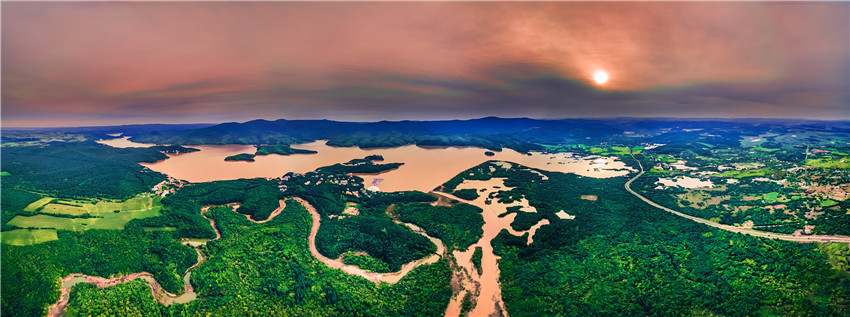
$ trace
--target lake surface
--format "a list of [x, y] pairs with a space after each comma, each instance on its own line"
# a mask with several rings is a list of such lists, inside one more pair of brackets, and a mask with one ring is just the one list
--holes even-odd
[[[578, 158], [569, 153], [548, 154], [536, 153], [525, 155], [509, 149], [498, 152], [493, 156], [485, 156], [485, 149], [474, 147], [430, 147], [426, 148], [410, 145], [394, 148], [362, 149], [355, 147], [337, 147], [327, 146], [324, 140], [292, 146], [294, 148], [314, 150], [317, 154], [274, 155], [257, 156], [254, 162], [224, 161], [225, 157], [241, 153], [255, 153], [254, 145], [216, 145], [188, 146], [202, 150], [197, 152], [177, 154], [169, 154], [169, 159], [154, 163], [141, 163], [146, 167], [173, 177], [193, 182], [203, 182], [244, 178], [273, 178], [282, 176], [288, 172], [305, 173], [321, 167], [373, 155], [382, 155], [387, 163], [399, 162], [406, 163], [397, 169], [378, 174], [361, 175], [367, 187], [374, 183], [383, 191], [417, 190], [428, 192], [465, 170], [489, 160], [509, 161], [544, 170], [571, 173], [589, 177], [603, 178], [627, 175], [629, 170], [624, 163], [613, 157], [592, 156]], [[122, 147], [133, 146], [151, 146], [147, 144], [134, 143], [125, 138], [98, 142]]]
[[[366, 187], [375, 185], [383, 191], [417, 190], [429, 192], [465, 170], [490, 160], [507, 161], [543, 170], [577, 174], [582, 176], [600, 178], [623, 176], [634, 170], [629, 168], [615, 157], [588, 156], [581, 157], [568, 153], [547, 154], [541, 153], [522, 154], [509, 149], [498, 152], [493, 156], [485, 156], [485, 149], [474, 147], [420, 147], [411, 145], [393, 148], [363, 149], [355, 147], [332, 147], [327, 145], [325, 140], [292, 146], [295, 148], [313, 150], [316, 154], [275, 155], [257, 156], [254, 162], [224, 161], [225, 157], [241, 153], [254, 153], [256, 149], [251, 145], [219, 145], [189, 146], [201, 150], [196, 152], [169, 155], [169, 159], [143, 166], [179, 179], [195, 182], [263, 177], [270, 178], [280, 177], [288, 172], [305, 173], [321, 167], [374, 155], [383, 155], [385, 163], [401, 162], [405, 164], [397, 169], [377, 174], [363, 175]], [[478, 303], [471, 314], [478, 315], [492, 313], [497, 305], [504, 311], [499, 280], [498, 257], [493, 254], [490, 242], [503, 228], [516, 235], [529, 234], [528, 243], [532, 243], [534, 234], [538, 228], [548, 223], [548, 219], [541, 221], [528, 231], [517, 232], [509, 226], [516, 214], [498, 217], [509, 206], [518, 205], [528, 212], [536, 212], [523, 200], [510, 204], [494, 203], [490, 205], [483, 203], [488, 193], [499, 187], [504, 188], [503, 179], [495, 178], [488, 181], [466, 181], [459, 188], [485, 189], [479, 198], [471, 202], [484, 210], [484, 232], [481, 240], [466, 251], [454, 251], [458, 262], [468, 272], [472, 270], [470, 260], [475, 246], [483, 248], [482, 274], [472, 273], [464, 283], [476, 286], [479, 291]], [[449, 312], [460, 311], [460, 296], [447, 307]], [[109, 141], [120, 146], [128, 146], [126, 138]], [[510, 163], [498, 163], [506, 168], [511, 167]]]
[[129, 140], [130, 136], [124, 136], [126, 137], [106, 140], [96, 140], [95, 142], [119, 148], [140, 147], [148, 147], [153, 146], [156, 144], [137, 143]]

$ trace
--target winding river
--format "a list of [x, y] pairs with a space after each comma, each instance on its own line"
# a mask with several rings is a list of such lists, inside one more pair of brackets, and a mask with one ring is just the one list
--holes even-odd
[[[471, 201], [462, 199], [453, 195], [442, 192], [434, 191], [432, 193], [454, 200], [473, 205], [481, 208], [484, 221], [482, 237], [465, 251], [456, 250], [453, 254], [460, 269], [453, 278], [453, 283], [462, 287], [448, 305], [445, 316], [458, 316], [461, 311], [462, 300], [468, 292], [475, 300], [474, 308], [469, 312], [469, 316], [508, 316], [502, 297], [499, 279], [500, 275], [498, 264], [499, 257], [494, 254], [491, 242], [499, 233], [503, 229], [516, 236], [529, 235], [527, 243], [533, 243], [533, 237], [537, 229], [550, 222], [545, 218], [526, 231], [516, 231], [510, 225], [516, 216], [516, 212], [499, 218], [499, 216], [507, 211], [507, 207], [518, 206], [525, 212], [537, 212], [524, 198], [509, 204], [501, 203], [494, 200], [489, 205], [485, 202], [490, 193], [503, 190], [512, 189], [504, 185], [505, 178], [493, 178], [485, 181], [465, 181], [456, 188], [465, 189], [473, 188], [479, 190], [479, 197]], [[480, 247], [483, 251], [481, 261], [481, 273], [476, 271], [471, 259], [476, 247]]]
[[[215, 221], [205, 215], [211, 206], [206, 206], [201, 209], [201, 215], [209, 221], [216, 234], [216, 238], [208, 240], [184, 239], [183, 244], [193, 247], [198, 255], [197, 263], [188, 268], [185, 272], [183, 277], [184, 289], [182, 294], [173, 294], [165, 291], [149, 272], [141, 272], [110, 278], [106, 278], [76, 273], [70, 274], [61, 280], [61, 287], [60, 298], [56, 303], [49, 307], [48, 316], [52, 317], [63, 316], [69, 301], [71, 289], [79, 283], [90, 283], [95, 285], [99, 288], [103, 288], [141, 279], [148, 283], [154, 298], [162, 304], [168, 306], [174, 304], [186, 303], [198, 298], [190, 281], [192, 270], [206, 260], [198, 247], [207, 243], [221, 238], [221, 234], [216, 226]], [[419, 266], [434, 263], [445, 253], [446, 249], [442, 241], [427, 235], [424, 230], [412, 224], [406, 223], [393, 219], [394, 222], [408, 226], [413, 231], [426, 237], [437, 246], [437, 252], [428, 257], [404, 264], [400, 271], [387, 273], [376, 273], [367, 271], [355, 266], [342, 263], [341, 258], [335, 259], [328, 258], [319, 253], [315, 244], [315, 238], [319, 228], [321, 218], [313, 206], [303, 199], [298, 197], [292, 197], [298, 202], [311, 214], [312, 224], [309, 239], [309, 247], [311, 254], [329, 267], [342, 270], [348, 274], [360, 276], [375, 283], [396, 283], [408, 273]], [[286, 200], [279, 200], [279, 207], [273, 211], [266, 220], [254, 220], [248, 215], [244, 215], [246, 219], [254, 223], [260, 224], [268, 222], [280, 215], [286, 204]], [[239, 204], [228, 204], [235, 213], [238, 208]]]
[[[154, 298], [162, 304], [168, 306], [174, 304], [187, 303], [197, 298], [197, 294], [195, 293], [190, 281], [192, 270], [202, 263], [205, 259], [202, 253], [198, 247], [205, 244], [209, 241], [220, 239], [221, 235], [215, 224], [214, 220], [207, 217], [205, 214], [211, 206], [204, 206], [201, 211], [201, 215], [209, 221], [216, 234], [216, 238], [209, 240], [184, 239], [183, 243], [194, 248], [198, 255], [197, 262], [186, 270], [183, 277], [184, 287], [183, 293], [179, 295], [170, 293], [164, 290], [160, 284], [154, 279], [153, 274], [146, 272], [142, 272], [125, 275], [112, 278], [106, 278], [76, 273], [70, 274], [61, 280], [61, 288], [59, 300], [48, 309], [48, 316], [63, 316], [70, 298], [70, 293], [72, 288], [79, 283], [90, 283], [95, 285], [99, 288], [103, 288], [128, 282], [137, 279], [141, 279], [148, 283]], [[279, 207], [272, 212], [268, 219], [260, 221], [256, 221], [245, 215], [248, 220], [257, 223], [264, 223], [270, 221], [275, 217], [280, 214], [285, 206], [285, 200], [279, 200]], [[230, 204], [234, 213], [239, 206], [235, 204]]]
[[[382, 174], [368, 176], [367, 182], [378, 180], [382, 189], [387, 191], [408, 190], [429, 191], [465, 169], [491, 159], [508, 161], [543, 170], [571, 173], [591, 177], [613, 177], [628, 174], [624, 163], [613, 158], [577, 158], [568, 153], [523, 155], [509, 150], [498, 153], [493, 157], [484, 157], [482, 148], [450, 148], [428, 149], [412, 146], [384, 149], [363, 150], [358, 148], [332, 148], [320, 141], [296, 146], [300, 148], [317, 150], [320, 154], [258, 157], [256, 163], [236, 162], [224, 162], [222, 157], [242, 152], [252, 152], [253, 146], [197, 146], [201, 152], [172, 155], [167, 160], [145, 165], [152, 169], [175, 177], [192, 181], [205, 181], [246, 177], [277, 177], [288, 171], [304, 171], [373, 154], [382, 154], [388, 162], [405, 162], [404, 167]], [[446, 315], [459, 315], [461, 302], [465, 292], [471, 292], [477, 300], [470, 316], [507, 314], [502, 300], [499, 280], [498, 257], [493, 254], [490, 242], [502, 228], [515, 235], [529, 234], [528, 243], [532, 243], [534, 231], [549, 221], [543, 220], [527, 231], [517, 232], [509, 226], [516, 214], [498, 218], [510, 205], [495, 203], [488, 205], [484, 203], [487, 194], [504, 186], [503, 179], [494, 178], [488, 181], [466, 181], [457, 189], [470, 188], [485, 189], [477, 200], [467, 201], [446, 193], [432, 192], [438, 195], [482, 207], [485, 223], [482, 238], [465, 251], [454, 251], [452, 255], [460, 269], [453, 278], [453, 283], [463, 287], [448, 304]], [[200, 214], [209, 220], [217, 238], [209, 240], [183, 239], [183, 244], [193, 247], [198, 255], [198, 262], [184, 271], [184, 292], [179, 295], [166, 292], [149, 271], [108, 278], [73, 273], [62, 279], [60, 299], [49, 308], [48, 316], [62, 316], [68, 303], [72, 287], [80, 283], [90, 283], [102, 288], [140, 279], [147, 282], [155, 299], [165, 305], [190, 302], [198, 297], [190, 283], [191, 271], [205, 260], [199, 246], [222, 237], [214, 222], [204, 214], [212, 206], [205, 206]], [[369, 272], [356, 266], [342, 263], [341, 258], [331, 259], [319, 253], [315, 244], [316, 235], [321, 224], [321, 218], [312, 205], [298, 197], [292, 197], [311, 214], [312, 224], [308, 240], [311, 254], [329, 267], [342, 270], [348, 274], [360, 276], [375, 283], [395, 283], [418, 266], [437, 262], [447, 251], [441, 240], [429, 236], [417, 226], [399, 221], [390, 214], [394, 221], [426, 237], [437, 246], [436, 254], [407, 263], [398, 272], [384, 273]], [[630, 188], [631, 183], [645, 173], [641, 164], [639, 173], [625, 183], [625, 189], [648, 204], [687, 219], [727, 231], [741, 233], [759, 237], [799, 242], [850, 242], [850, 236], [797, 236], [766, 232], [720, 224], [682, 213], [660, 205], [642, 196]], [[470, 262], [474, 247], [482, 247], [482, 273], [477, 273]], [[118, 147], [150, 146], [129, 141], [125, 138], [98, 142]], [[279, 206], [266, 220], [256, 221], [245, 215], [253, 223], [266, 223], [279, 215], [285, 206], [285, 200], [279, 200]], [[535, 213], [534, 209], [521, 201], [517, 203], [526, 211]], [[234, 212], [239, 205], [230, 204]]]
[[426, 258], [417, 260], [404, 264], [400, 270], [396, 272], [384, 273], [376, 273], [364, 270], [354, 265], [347, 265], [342, 262], [341, 257], [336, 259], [331, 259], [318, 252], [315, 242], [316, 235], [320, 226], [321, 216], [316, 212], [315, 208], [302, 198], [297, 197], [293, 198], [305, 207], [312, 217], [312, 222], [311, 231], [309, 237], [309, 247], [311, 254], [331, 268], [340, 269], [349, 274], [360, 276], [377, 284], [382, 282], [391, 283], [396, 283], [408, 273], [418, 266], [426, 264], [430, 264], [438, 261], [446, 249], [443, 243], [438, 239], [429, 236], [420, 228], [412, 224], [401, 222], [395, 219], [393, 221], [407, 226], [415, 232], [424, 236], [434, 243], [437, 247], [437, 252]]

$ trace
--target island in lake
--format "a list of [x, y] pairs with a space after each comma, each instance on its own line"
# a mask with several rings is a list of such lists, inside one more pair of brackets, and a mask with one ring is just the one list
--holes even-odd
[[319, 153], [312, 150], [298, 149], [292, 148], [288, 145], [258, 145], [255, 154], [242, 153], [225, 157], [224, 161], [241, 161], [254, 162], [256, 156], [268, 155], [273, 154], [282, 155], [305, 154], [314, 154]]

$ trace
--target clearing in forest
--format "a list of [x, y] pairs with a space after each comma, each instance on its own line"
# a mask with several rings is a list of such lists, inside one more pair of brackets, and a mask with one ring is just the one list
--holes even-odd
[[598, 199], [599, 198], [595, 195], [581, 195], [581, 199], [586, 200], [593, 201], [597, 201]]
[[3, 244], [16, 245], [20, 246], [23, 245], [30, 245], [54, 240], [58, 240], [57, 231], [54, 229], [15, 229], [15, 230], [0, 232], [2, 242]]
[[[162, 207], [159, 196], [149, 197], [142, 196], [133, 198], [122, 202], [85, 202], [66, 200], [57, 200], [44, 206], [36, 216], [16, 216], [7, 223], [22, 228], [49, 228], [63, 230], [81, 231], [91, 229], [109, 229], [118, 230], [123, 229], [125, 224], [131, 220], [158, 216]], [[56, 198], [43, 198], [51, 201]]]
[[33, 212], [37, 210], [43, 206], [49, 203], [55, 199], [55, 198], [46, 197], [38, 200], [30, 204], [24, 208], [24, 211]]

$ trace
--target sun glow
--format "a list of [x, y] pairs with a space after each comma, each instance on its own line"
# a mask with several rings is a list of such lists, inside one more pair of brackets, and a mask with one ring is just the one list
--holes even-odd
[[600, 70], [594, 73], [593, 77], [595, 81], [599, 84], [603, 84], [608, 81], [609, 77], [608, 73], [604, 71]]

